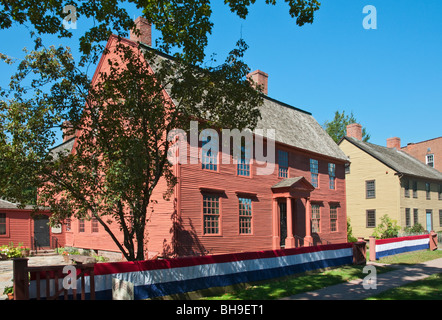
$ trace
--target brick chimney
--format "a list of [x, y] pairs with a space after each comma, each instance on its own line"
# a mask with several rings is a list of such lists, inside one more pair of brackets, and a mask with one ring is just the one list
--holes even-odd
[[390, 148], [394, 148], [398, 150], [402, 149], [401, 148], [401, 139], [397, 137], [387, 138], [387, 147]]
[[130, 40], [148, 45], [148, 46], [152, 46], [152, 42], [151, 23], [145, 18], [140, 16], [134, 21], [137, 29], [140, 31], [140, 35], [136, 35], [133, 31], [132, 29], [130, 32]]
[[62, 125], [63, 137], [63, 142], [65, 142], [75, 137], [75, 132], [72, 128], [69, 121], [64, 121]]
[[347, 136], [350, 137], [356, 138], [357, 140], [362, 141], [362, 127], [361, 125], [357, 123], [353, 123], [353, 124], [348, 125], [346, 129], [347, 129]]
[[261, 87], [261, 92], [265, 94], [266, 96], [268, 93], [268, 74], [260, 70], [257, 70], [252, 72], [247, 75], [247, 78], [250, 79], [256, 84]]

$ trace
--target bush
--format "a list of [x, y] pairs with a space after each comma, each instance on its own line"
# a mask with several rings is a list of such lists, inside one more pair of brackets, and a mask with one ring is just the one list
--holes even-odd
[[397, 222], [396, 220], [392, 220], [386, 213], [381, 219], [381, 223], [376, 227], [372, 235], [378, 239], [380, 239], [393, 238], [398, 237], [398, 233], [401, 228], [400, 226], [397, 226]]
[[0, 246], [0, 253], [10, 259], [10, 258], [14, 258], [23, 257], [23, 252], [26, 248], [21, 244], [18, 245], [20, 246], [14, 247], [14, 246], [12, 242], [7, 245]]
[[357, 242], [357, 238], [355, 238], [352, 234], [352, 228], [350, 224], [350, 218], [347, 218], [347, 242], [351, 243], [352, 242]]
[[404, 228], [404, 231], [407, 233], [414, 234], [425, 233], [426, 231], [424, 227], [420, 224], [419, 223], [411, 227], [408, 227]]

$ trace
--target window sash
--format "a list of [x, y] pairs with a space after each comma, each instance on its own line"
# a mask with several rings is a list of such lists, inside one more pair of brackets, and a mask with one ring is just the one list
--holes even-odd
[[375, 180], [369, 180], [371, 181], [366, 181], [366, 198], [369, 199], [374, 198], [376, 197], [375, 186]]
[[434, 155], [432, 154], [428, 154], [430, 155], [426, 155], [426, 164], [432, 167], [434, 167]]
[[405, 210], [405, 219], [406, 227], [411, 227], [411, 219], [410, 210], [411, 209], [407, 208]]
[[239, 230], [240, 234], [251, 234], [252, 232], [252, 202], [250, 198], [239, 198]]
[[376, 211], [374, 210], [367, 210], [366, 213], [366, 227], [369, 228], [375, 228], [376, 226]]
[[282, 178], [287, 178], [288, 176], [288, 152], [280, 150], [278, 150], [278, 176]]
[[334, 163], [330, 163], [328, 164], [329, 182], [329, 188], [333, 190], [335, 189], [336, 175], [336, 166]]
[[312, 185], [316, 188], [318, 187], [318, 176], [319, 169], [318, 171], [318, 160], [312, 159], [310, 159], [310, 163], [311, 181]]
[[246, 151], [245, 146], [241, 146], [241, 156], [238, 162], [237, 167], [237, 175], [242, 176], [250, 176], [250, 155], [246, 154]]
[[71, 220], [72, 222], [71, 218], [67, 218], [65, 221], [66, 229], [66, 231], [71, 231]]
[[246, 161], [245, 159], [241, 159], [239, 163], [237, 165], [237, 174], [240, 176], [250, 176], [250, 164], [249, 164], [244, 161]]
[[413, 211], [413, 221], [414, 225], [417, 225], [418, 223], [418, 209], [415, 208]]
[[7, 229], [6, 214], [4, 213], [0, 213], [0, 235], [6, 235], [7, 233]]
[[442, 211], [440, 208], [439, 213], [439, 219], [440, 227], [442, 227]]
[[[210, 170], [213, 171], [217, 171], [217, 164], [218, 152], [214, 152], [214, 150], [210, 149], [206, 152], [202, 152], [202, 160], [201, 158], [202, 165], [202, 169]], [[202, 147], [210, 141], [209, 139], [205, 138], [202, 142]]]
[[96, 233], [100, 232], [99, 231], [98, 220], [97, 218], [92, 218], [91, 223], [91, 232]]
[[84, 219], [79, 219], [79, 232], [85, 232], [85, 223]]
[[203, 195], [203, 229], [204, 227], [203, 234], [220, 234], [220, 228], [219, 219], [220, 215], [219, 206], [219, 196], [213, 195]]
[[404, 196], [408, 198], [410, 197], [409, 181], [410, 180], [406, 180], [404, 183]]
[[413, 181], [413, 198], [418, 198], [417, 187], [417, 181]]
[[426, 199], [429, 200], [431, 199], [431, 185], [430, 183], [426, 183]]
[[319, 233], [320, 231], [320, 206], [315, 204], [312, 204], [312, 213], [311, 224], [312, 232], [315, 233]]
[[330, 230], [333, 231], [337, 231], [337, 221], [338, 217], [337, 206], [330, 206]]

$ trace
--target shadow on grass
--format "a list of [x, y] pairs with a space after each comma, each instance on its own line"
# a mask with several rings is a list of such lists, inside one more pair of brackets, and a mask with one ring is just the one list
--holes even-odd
[[442, 300], [442, 274], [438, 273], [430, 276], [422, 280], [416, 281], [403, 286], [385, 291], [384, 292], [373, 297], [367, 298], [367, 300]]
[[[367, 274], [363, 272], [363, 266], [345, 266], [323, 271], [315, 271], [286, 277], [273, 280], [263, 281], [247, 285], [245, 288], [215, 296], [208, 296], [201, 298], [208, 300], [270, 300], [277, 299], [305, 292], [316, 290], [355, 279], [366, 277]], [[378, 274], [396, 269], [388, 267], [377, 267]]]

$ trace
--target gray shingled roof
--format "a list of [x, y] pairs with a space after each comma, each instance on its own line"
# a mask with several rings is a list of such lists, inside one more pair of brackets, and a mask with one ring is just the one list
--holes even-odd
[[393, 148], [389, 148], [358, 140], [352, 137], [346, 137], [343, 138], [361, 149], [389, 167], [401, 174], [435, 180], [442, 180], [442, 173], [411, 156], [405, 152]]
[[263, 105], [260, 108], [262, 118], [257, 125], [256, 129], [275, 129], [275, 140], [291, 146], [344, 161], [348, 161], [348, 157], [344, 153], [334, 141], [310, 113], [301, 110], [280, 102], [265, 96]]
[[[0, 199], [0, 209], [22, 209], [20, 208], [19, 208], [17, 203], [15, 203], [2, 199]], [[23, 209], [30, 210], [34, 209], [34, 206], [30, 205], [26, 205]], [[41, 209], [46, 209], [42, 207]]]
[[56, 146], [49, 150], [50, 156], [51, 154], [54, 160], [55, 160], [58, 158], [58, 154], [64, 152], [62, 153], [66, 152], [70, 153], [72, 150], [73, 146], [75, 142], [75, 137], [66, 141], [61, 144]]
[[[326, 132], [310, 113], [263, 95], [264, 97], [264, 104], [260, 107], [261, 117], [257, 124], [256, 129], [263, 129], [264, 136], [267, 137], [266, 129], [275, 129], [275, 140], [281, 143], [314, 153], [327, 156], [339, 160], [348, 161], [348, 158], [334, 141]], [[56, 159], [56, 153], [65, 150], [72, 150], [74, 138], [52, 149], [50, 152]], [[145, 49], [152, 50], [158, 53], [159, 59], [174, 59], [171, 57], [161, 53], [145, 45]]]
[[[263, 135], [267, 138], [266, 129], [275, 129], [275, 140], [284, 144], [308, 151], [340, 160], [348, 162], [348, 158], [334, 141], [310, 113], [274, 99], [266, 95], [263, 95], [264, 101], [263, 105], [260, 107], [261, 117], [257, 124], [256, 129], [263, 129]], [[157, 53], [159, 59], [174, 59], [172, 57], [162, 53], [148, 46], [142, 45], [147, 50], [152, 50]]]

